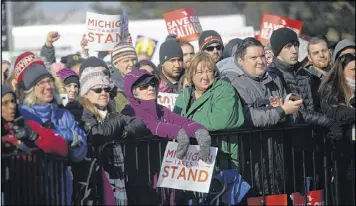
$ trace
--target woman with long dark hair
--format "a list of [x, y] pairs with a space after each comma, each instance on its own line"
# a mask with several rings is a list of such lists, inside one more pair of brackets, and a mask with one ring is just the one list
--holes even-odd
[[[355, 127], [355, 61], [356, 59], [354, 54], [345, 54], [340, 56], [332, 67], [328, 74], [323, 80], [319, 88], [321, 99], [321, 110], [330, 117], [335, 119], [336, 123], [330, 128], [334, 137], [333, 139], [338, 141], [333, 141], [334, 148], [331, 153], [334, 158], [337, 162], [337, 166], [340, 188], [339, 186], [340, 193], [339, 199], [341, 205], [346, 205], [352, 203], [352, 198], [354, 197], [352, 188], [347, 186], [350, 181], [355, 181], [354, 173], [355, 171], [354, 165], [355, 157], [354, 151], [355, 147], [354, 142], [350, 139], [354, 135], [352, 131]], [[342, 131], [340, 132], [335, 132], [335, 130]]]

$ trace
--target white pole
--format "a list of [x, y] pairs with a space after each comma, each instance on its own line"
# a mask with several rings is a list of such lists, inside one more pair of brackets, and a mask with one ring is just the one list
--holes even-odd
[[7, 1], [5, 2], [6, 10], [7, 23], [8, 31], [8, 36], [9, 54], [10, 60], [12, 60], [12, 54], [14, 50], [13, 43], [13, 38], [12, 34], [13, 22], [12, 5], [12, 3], [11, 1]]

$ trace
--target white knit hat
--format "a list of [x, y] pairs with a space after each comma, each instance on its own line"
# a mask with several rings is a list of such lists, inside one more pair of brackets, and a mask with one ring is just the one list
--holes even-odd
[[105, 75], [100, 67], [89, 67], [85, 68], [80, 77], [80, 84], [81, 86], [80, 91], [80, 95], [83, 96], [93, 87], [97, 85], [104, 85], [109, 87], [110, 86], [109, 77]]

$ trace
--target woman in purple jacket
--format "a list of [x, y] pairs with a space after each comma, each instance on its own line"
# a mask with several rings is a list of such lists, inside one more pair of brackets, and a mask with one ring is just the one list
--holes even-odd
[[180, 159], [183, 159], [189, 147], [190, 142], [188, 137], [195, 137], [200, 147], [199, 155], [202, 160], [204, 160], [208, 157], [211, 143], [211, 138], [208, 131], [201, 125], [191, 120], [173, 113], [167, 108], [158, 104], [157, 103], [157, 97], [159, 82], [158, 78], [144, 70], [136, 70], [127, 74], [124, 79], [124, 85], [125, 93], [130, 103], [130, 105], [135, 111], [136, 118], [143, 120], [150, 131], [151, 131], [153, 135], [157, 135], [161, 137], [167, 137], [171, 139], [176, 138], [178, 142], [176, 157]]

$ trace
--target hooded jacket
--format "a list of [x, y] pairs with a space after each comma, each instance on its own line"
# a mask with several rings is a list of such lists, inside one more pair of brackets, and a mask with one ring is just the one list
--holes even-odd
[[283, 62], [277, 58], [274, 58], [273, 62], [269, 65], [268, 71], [270, 74], [274, 74], [280, 77], [284, 87], [288, 93], [292, 93], [299, 94], [303, 100], [303, 104], [299, 112], [302, 116], [303, 122], [320, 126], [329, 127], [334, 121], [326, 116], [326, 115], [319, 112], [315, 111], [315, 106], [314, 106], [312, 89], [311, 85], [313, 85], [311, 75], [303, 68], [299, 68], [299, 64], [291, 65], [287, 64]]
[[157, 99], [151, 100], [140, 100], [134, 97], [133, 92], [132, 94], [134, 84], [139, 81], [145, 78], [152, 77], [156, 78], [151, 74], [144, 70], [137, 70], [127, 74], [124, 79], [125, 93], [129, 101], [131, 106], [135, 112], [136, 118], [140, 119], [144, 121], [147, 127], [152, 133], [153, 135], [157, 135], [161, 137], [167, 137], [171, 139], [176, 137], [180, 129], [182, 128], [186, 131], [187, 135], [191, 137], [195, 136], [195, 131], [199, 129], [205, 129], [203, 126], [187, 118], [185, 118], [172, 112], [167, 108], [157, 103]]
[[284, 99], [286, 95], [286, 92], [278, 76], [269, 74], [267, 71], [263, 77], [253, 77], [248, 74], [236, 62], [234, 57], [230, 57], [223, 60], [217, 64], [217, 66], [222, 77], [231, 83], [238, 93], [241, 99], [246, 120], [245, 122], [245, 126], [263, 127], [277, 125], [286, 115], [281, 107], [273, 107], [269, 105], [269, 96], [277, 96]]

